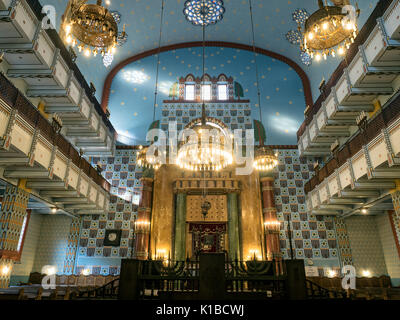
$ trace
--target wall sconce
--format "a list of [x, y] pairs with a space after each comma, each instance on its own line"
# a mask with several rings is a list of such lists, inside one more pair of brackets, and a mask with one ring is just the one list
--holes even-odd
[[264, 224], [264, 228], [265, 226], [266, 231], [273, 233], [275, 232], [275, 233], [280, 231], [281, 224], [280, 221], [274, 220], [276, 221], [266, 221]]
[[150, 227], [150, 222], [148, 221], [138, 220], [140, 221], [135, 221], [135, 231], [149, 231]]
[[1, 270], [1, 275], [4, 276], [8, 276], [11, 270], [10, 266], [4, 265]]

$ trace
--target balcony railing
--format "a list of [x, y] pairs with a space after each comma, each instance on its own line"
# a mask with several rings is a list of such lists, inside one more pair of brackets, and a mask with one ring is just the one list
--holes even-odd
[[331, 158], [321, 169], [316, 172], [315, 176], [306, 183], [304, 189], [307, 194], [311, 191], [325, 179], [335, 172], [335, 170], [343, 165], [348, 159], [352, 157], [361, 150], [363, 146], [380, 134], [382, 129], [387, 127], [400, 117], [400, 95], [399, 93], [390, 101], [389, 101], [379, 114], [378, 114], [369, 122], [365, 132], [359, 132], [340, 148], [335, 157]]
[[393, 1], [394, 0], [380, 0], [372, 13], [366, 22], [353, 43], [347, 52], [346, 56], [339, 65], [323, 88], [323, 91], [314, 104], [311, 108], [307, 111], [305, 120], [298, 130], [297, 135], [298, 141], [303, 134], [305, 133], [306, 127], [310, 124], [314, 117], [320, 109], [324, 100], [328, 97], [333, 87], [337, 84], [343, 73], [345, 68], [347, 68], [349, 63], [353, 60], [359, 50], [359, 46], [363, 44], [368, 38], [371, 33], [377, 24], [377, 19], [383, 15]]
[[67, 157], [71, 159], [72, 163], [82, 170], [89, 177], [96, 183], [109, 193], [110, 189], [110, 185], [85, 159], [81, 157], [76, 149], [61, 134], [57, 134], [53, 127], [20, 91], [7, 79], [3, 73], [0, 73], [0, 98], [6, 102], [10, 107], [17, 110], [19, 115], [28, 123], [33, 127], [40, 130], [40, 133], [50, 142], [54, 145]]
[[[82, 87], [85, 91], [87, 96], [94, 105], [96, 112], [101, 116], [104, 123], [113, 135], [115, 135], [116, 131], [102, 109], [99, 103], [96, 98], [92, 94], [92, 92], [88, 84], [76, 64], [72, 61], [71, 56], [60, 37], [56, 30], [52, 29], [47, 29], [46, 32], [54, 44], [60, 51], [61, 56], [68, 66], [69, 69], [73, 71], [76, 78]], [[26, 0], [35, 15], [40, 22], [44, 16], [42, 12], [42, 6], [38, 0]]]

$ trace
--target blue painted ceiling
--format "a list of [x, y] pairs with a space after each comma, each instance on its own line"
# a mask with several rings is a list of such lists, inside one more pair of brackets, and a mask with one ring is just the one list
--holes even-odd
[[[319, 94], [318, 86], [322, 78], [328, 79], [340, 61], [339, 58], [329, 58], [325, 61], [307, 66], [302, 63], [299, 56], [300, 52], [298, 46], [290, 44], [285, 37], [287, 31], [298, 28], [292, 17], [292, 12], [299, 8], [305, 8], [310, 14], [318, 9], [317, 0], [252, 0], [254, 9], [255, 39], [256, 46], [287, 56], [299, 64], [309, 76], [315, 101]], [[295, 133], [302, 121], [305, 104], [300, 81], [295, 72], [286, 65], [261, 55], [258, 64], [265, 77], [261, 84], [265, 117], [264, 122], [270, 138], [268, 143], [283, 144], [296, 142]], [[110, 68], [105, 68], [102, 63], [101, 56], [88, 58], [79, 55], [77, 63], [88, 82], [93, 82], [97, 89], [96, 95], [100, 100], [105, 79], [111, 68], [127, 58], [157, 47], [159, 36], [161, 0], [110, 0], [109, 9], [121, 12], [121, 25], [126, 23], [126, 30], [129, 37], [127, 43], [117, 51], [114, 61]], [[154, 56], [128, 66], [124, 70], [139, 70], [150, 77], [141, 84], [134, 85], [123, 80], [123, 71], [118, 74], [112, 85], [110, 100], [111, 121], [118, 131], [126, 133], [136, 141], [143, 141], [143, 132], [151, 122], [154, 94], [154, 83], [156, 60]], [[214, 76], [223, 73], [234, 76], [248, 91], [245, 95], [255, 106], [257, 94], [254, 89], [255, 75], [251, 54], [245, 51], [237, 52], [233, 49], [207, 48], [208, 57], [206, 61], [209, 73]], [[224, 0], [225, 12], [223, 20], [206, 28], [206, 39], [212, 41], [225, 41], [251, 45], [251, 27], [248, 0]], [[165, 0], [162, 46], [185, 42], [198, 41], [202, 40], [202, 28], [193, 25], [185, 19], [182, 11], [185, 0]], [[161, 82], [176, 82], [176, 77], [183, 76], [190, 72], [201, 75], [201, 65], [200, 48], [193, 48], [191, 53], [187, 48], [162, 54]], [[359, 23], [360, 29], [379, 0], [363, 0], [358, 2], [361, 12]], [[56, 6], [58, 27], [66, 5], [66, 0], [42, 0], [42, 4], [49, 4]], [[273, 131], [272, 127], [277, 124], [290, 132]], [[276, 112], [279, 112], [281, 118], [275, 122]], [[253, 117], [258, 118], [258, 113], [253, 113]]]
[[[257, 60], [260, 82], [261, 104], [263, 123], [266, 128], [268, 144], [296, 144], [296, 133], [304, 117], [305, 102], [302, 83], [297, 73], [288, 65], [278, 60], [262, 55], [257, 55], [256, 60], [253, 53], [245, 50], [215, 47], [205, 48], [205, 72], [212, 76], [217, 76], [222, 73], [233, 78], [242, 85], [244, 92], [244, 99], [249, 99], [252, 107], [252, 118], [259, 120], [259, 108], [257, 94], [257, 84], [255, 72], [255, 61]], [[131, 144], [144, 142], [147, 130], [153, 119], [156, 66], [157, 60], [156, 56], [151, 56], [135, 62], [123, 68], [114, 79], [111, 89], [109, 108], [111, 115], [110, 119], [121, 137], [121, 141]], [[156, 103], [156, 120], [161, 118], [162, 101], [168, 98], [170, 87], [181, 77], [191, 73], [198, 77], [202, 75], [202, 47], [174, 50], [160, 54], [159, 94]]]

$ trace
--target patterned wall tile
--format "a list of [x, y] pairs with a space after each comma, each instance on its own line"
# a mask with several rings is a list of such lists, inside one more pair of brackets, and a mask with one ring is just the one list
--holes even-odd
[[[93, 157], [91, 161], [93, 165], [99, 164], [103, 170], [102, 175], [112, 184], [109, 213], [100, 215], [84, 215], [82, 218], [81, 233], [78, 245], [77, 256], [77, 273], [86, 268], [93, 270], [102, 274], [112, 274], [119, 271], [120, 265], [120, 260], [132, 256], [132, 250], [134, 235], [133, 230], [136, 217], [141, 188], [140, 178], [142, 177], [142, 169], [136, 166], [136, 151], [132, 149], [117, 149], [114, 157]], [[108, 247], [104, 246], [105, 231], [108, 229], [117, 229], [122, 230], [120, 246], [116, 247]]]

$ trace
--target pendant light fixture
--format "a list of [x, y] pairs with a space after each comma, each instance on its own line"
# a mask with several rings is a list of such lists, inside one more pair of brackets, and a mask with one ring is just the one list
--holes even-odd
[[[253, 166], [256, 170], [261, 171], [268, 171], [273, 169], [278, 163], [277, 156], [272, 149], [264, 144], [264, 138], [261, 133], [259, 136], [259, 146], [255, 150]], [[255, 44], [254, 24], [253, 17], [252, 2], [249, 0], [249, 7], [251, 20], [252, 40], [252, 44], [255, 64], [255, 68], [257, 88], [258, 102], [260, 122], [262, 126], [262, 121], [261, 98], [259, 77], [257, 61], [257, 56]]]
[[[148, 146], [144, 147], [141, 147], [138, 153], [137, 162], [139, 167], [149, 168], [157, 170], [161, 167], [162, 163], [162, 157], [160, 157], [160, 152], [158, 148], [155, 150], [154, 155], [149, 155], [148, 152], [150, 148]], [[157, 56], [156, 75], [155, 88], [153, 110], [153, 124], [155, 120], [156, 109], [157, 105], [158, 85], [159, 79], [159, 68], [160, 62], [161, 44], [163, 27], [164, 5], [164, 0], [161, 0], [161, 9], [160, 26], [158, 48]]]

